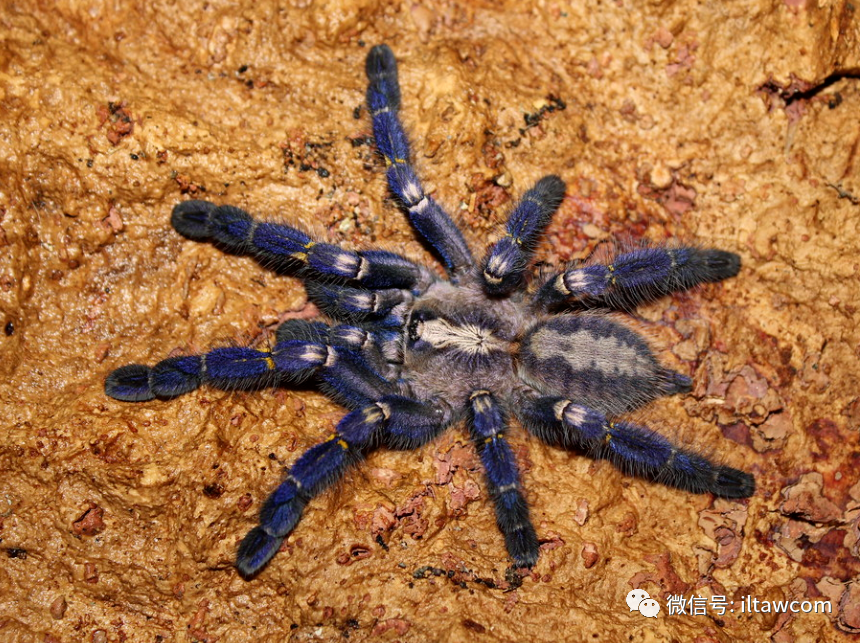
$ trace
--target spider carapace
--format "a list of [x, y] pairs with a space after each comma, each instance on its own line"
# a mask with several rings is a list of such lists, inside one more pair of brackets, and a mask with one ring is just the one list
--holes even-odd
[[375, 447], [414, 450], [432, 440], [448, 427], [464, 420], [481, 460], [499, 528], [515, 566], [533, 567], [539, 557], [539, 542], [530, 518], [515, 457], [506, 437], [511, 416], [540, 441], [612, 462], [623, 471], [694, 492], [733, 498], [749, 497], [756, 489], [752, 475], [711, 461], [672, 442], [652, 430], [617, 418], [660, 396], [689, 391], [691, 378], [661, 366], [644, 339], [607, 310], [629, 311], [637, 304], [706, 282], [716, 282], [738, 274], [741, 260], [734, 253], [690, 246], [637, 248], [605, 262], [574, 266], [531, 282], [525, 278], [541, 235], [564, 198], [565, 184], [558, 176], [546, 176], [524, 193], [509, 215], [503, 237], [488, 248], [482, 260], [476, 261], [459, 228], [424, 189], [410, 161], [409, 143], [399, 119], [400, 94], [395, 57], [387, 45], [374, 46], [367, 58], [367, 99], [376, 145], [384, 160], [389, 188], [421, 237], [443, 261], [448, 279], [399, 254], [381, 250], [349, 250], [318, 240], [293, 226], [256, 220], [239, 208], [196, 200], [179, 203], [171, 214], [173, 227], [190, 240], [209, 241], [230, 252], [251, 255], [264, 264], [292, 270], [303, 278], [310, 297], [326, 314], [325, 320], [288, 320], [278, 328], [274, 345], [268, 351], [242, 347], [220, 348], [201, 355], [168, 358], [151, 367], [134, 364], [115, 369], [104, 382], [107, 395], [126, 402], [170, 398], [206, 385], [227, 389], [281, 385], [312, 377], [348, 411], [330, 435], [300, 456], [260, 510], [258, 526], [251, 529], [238, 548], [236, 567], [246, 579], [261, 571], [295, 527], [306, 504]]

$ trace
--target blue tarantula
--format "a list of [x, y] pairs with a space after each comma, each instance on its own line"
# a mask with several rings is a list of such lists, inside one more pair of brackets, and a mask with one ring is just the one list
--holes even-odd
[[295, 227], [256, 220], [239, 208], [196, 200], [179, 203], [172, 212], [172, 226], [188, 239], [213, 242], [229, 252], [251, 255], [266, 264], [299, 271], [310, 296], [334, 322], [287, 320], [277, 329], [275, 345], [269, 350], [235, 347], [216, 349], [206, 354], [168, 358], [151, 367], [134, 364], [115, 369], [104, 382], [107, 395], [126, 402], [175, 397], [206, 384], [224, 389], [277, 385], [315, 376], [324, 390], [350, 410], [329, 437], [301, 455], [260, 509], [259, 522], [240, 543], [235, 564], [242, 577], [253, 577], [273, 557], [297, 523], [305, 506], [374, 447], [414, 450], [436, 438], [446, 428], [465, 419], [483, 466], [499, 529], [515, 566], [532, 567], [538, 559], [539, 541], [531, 521], [514, 455], [505, 436], [511, 414], [540, 441], [610, 461], [624, 471], [693, 492], [732, 498], [750, 497], [756, 487], [752, 475], [716, 464], [642, 426], [614, 419], [660, 396], [690, 391], [691, 378], [661, 366], [644, 339], [625, 325], [588, 309], [630, 309], [643, 302], [705, 282], [716, 282], [738, 274], [740, 261], [735, 253], [687, 246], [643, 248], [617, 255], [611, 263], [574, 267], [551, 275], [534, 288], [525, 277], [538, 240], [565, 196], [565, 183], [557, 176], [546, 176], [524, 194], [509, 216], [504, 235], [477, 263], [459, 229], [434, 199], [426, 194], [410, 161], [409, 143], [398, 117], [400, 94], [395, 57], [388, 46], [374, 46], [367, 58], [367, 102], [378, 152], [385, 158], [388, 185], [416, 229], [444, 262], [448, 279], [398, 254], [382, 250], [350, 251], [315, 239]]

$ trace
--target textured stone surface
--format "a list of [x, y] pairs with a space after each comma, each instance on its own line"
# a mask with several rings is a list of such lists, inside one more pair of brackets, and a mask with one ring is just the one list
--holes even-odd
[[[279, 9], [258, 2], [31, 2], [6, 2], [0, 12], [0, 485], [0, 637], [5, 641], [350, 641], [523, 640], [836, 640], [860, 629], [857, 606], [860, 566], [860, 414], [858, 289], [860, 232], [860, 32], [855, 5], [845, 1], [492, 3], [290, 2]], [[612, 236], [635, 241], [691, 240], [741, 253], [745, 265], [737, 279], [650, 305], [639, 312], [667, 362], [695, 377], [693, 394], [655, 403], [637, 418], [756, 476], [760, 491], [748, 502], [715, 501], [624, 477], [608, 466], [539, 445], [516, 427], [512, 432], [543, 547], [540, 562], [518, 587], [506, 573], [507, 560], [466, 435], [456, 429], [418, 453], [378, 453], [334, 491], [312, 502], [286, 548], [257, 580], [245, 583], [230, 567], [236, 545], [281, 469], [332, 428], [342, 411], [313, 391], [199, 392], [172, 401], [127, 405], [103, 397], [102, 379], [114, 367], [227, 343], [264, 341], [279, 319], [312, 314], [298, 280], [275, 277], [253, 262], [181, 239], [167, 224], [171, 205], [186, 197], [208, 198], [304, 225], [339, 243], [388, 247], [431, 261], [385, 193], [380, 164], [365, 141], [363, 58], [376, 42], [389, 42], [400, 58], [405, 117], [423, 173], [439, 199], [459, 214], [475, 249], [494, 239], [508, 203], [544, 173], [560, 173], [568, 183], [568, 196], [541, 249], [541, 258], [556, 264], [584, 257]], [[833, 614], [669, 615], [668, 595], [832, 600]], [[623, 599], [632, 586], [644, 588], [664, 606], [656, 620], [628, 611]]]

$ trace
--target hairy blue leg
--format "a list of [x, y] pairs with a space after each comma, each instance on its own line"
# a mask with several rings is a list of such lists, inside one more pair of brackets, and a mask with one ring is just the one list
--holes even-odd
[[715, 464], [703, 457], [673, 445], [669, 440], [650, 429], [627, 422], [611, 421], [602, 413], [560, 397], [547, 396], [523, 401], [517, 406], [520, 419], [530, 432], [546, 443], [582, 451], [591, 457], [607, 459], [625, 473], [644, 477], [684, 490], [696, 493], [709, 493], [728, 498], [743, 498], [751, 496], [755, 491], [755, 481], [751, 475], [731, 467]]
[[[302, 380], [316, 373], [327, 391], [343, 404], [351, 408], [368, 404], [386, 395], [396, 393], [396, 387], [377, 372], [368, 356], [379, 350], [374, 346], [355, 346], [356, 332], [364, 332], [358, 327], [329, 327], [322, 323], [302, 320], [287, 320], [276, 331], [277, 342], [269, 352], [249, 348], [233, 347], [216, 349], [206, 354], [168, 358], [151, 367], [133, 364], [117, 369], [106, 378], [105, 391], [109, 396], [125, 401], [144, 401], [159, 397], [174, 397], [194, 390], [204, 384], [223, 389], [231, 389], [273, 385], [286, 380]], [[345, 339], [352, 333], [352, 345]]]
[[397, 370], [391, 366], [403, 362], [401, 333], [397, 330], [375, 325], [361, 326], [341, 324], [330, 327], [323, 323], [292, 319], [284, 322], [279, 326], [276, 335], [278, 342], [290, 339], [318, 342], [345, 349], [355, 353], [360, 353], [372, 369], [386, 377], [397, 377]]
[[405, 324], [411, 309], [411, 301], [394, 307], [386, 316], [378, 320], [371, 320], [363, 321], [361, 325], [370, 326], [375, 328], [395, 331], [399, 333]]
[[312, 322], [305, 320], [291, 319], [281, 323], [276, 332], [276, 339], [278, 343], [288, 340], [297, 340], [327, 344], [360, 353], [370, 361], [383, 360], [390, 363], [402, 363], [401, 333], [397, 330], [379, 325], [369, 324], [365, 326], [359, 326], [347, 324], [338, 324], [331, 327], [322, 322]]
[[322, 381], [324, 390], [336, 400], [348, 408], [357, 408], [374, 402], [385, 396], [397, 393], [396, 386], [381, 376], [360, 352], [340, 347], [331, 347], [324, 368], [319, 369], [318, 376]]
[[151, 368], [145, 365], [137, 364], [130, 364], [125, 366], [117, 368], [108, 375], [105, 381], [104, 388], [105, 392], [108, 396], [122, 401], [135, 402], [147, 401], [155, 398], [155, 394], [151, 390], [149, 383]]
[[305, 452], [290, 469], [286, 479], [265, 502], [260, 513], [260, 525], [251, 530], [240, 545], [235, 566], [245, 578], [253, 576], [274, 556], [283, 540], [295, 527], [307, 502], [338, 479], [349, 466], [359, 461], [366, 451], [382, 443], [392, 448], [407, 449], [416, 448], [434, 438], [451, 419], [450, 410], [445, 403], [431, 402], [424, 403], [401, 395], [385, 395], [378, 401], [367, 405], [345, 416], [329, 439]]
[[492, 295], [501, 295], [509, 293], [521, 284], [523, 275], [532, 257], [540, 237], [564, 198], [565, 184], [558, 176], [550, 175], [539, 180], [536, 185], [525, 193], [508, 218], [505, 236], [490, 248], [483, 262], [483, 278], [486, 291]]
[[367, 357], [376, 354], [388, 363], [403, 363], [401, 334], [397, 331], [383, 327], [363, 327], [345, 324], [340, 324], [331, 328], [330, 335], [332, 345], [345, 347], [360, 352]]
[[309, 376], [326, 361], [329, 328], [325, 323], [300, 320], [287, 320], [276, 331], [276, 343], [271, 351], [259, 351], [251, 348], [231, 347], [216, 349], [206, 354], [168, 358], [151, 367], [137, 364], [128, 365], [115, 370], [105, 380], [105, 391], [109, 396], [125, 401], [144, 401], [159, 397], [173, 397], [192, 391], [205, 383], [223, 389], [244, 388], [277, 384], [284, 379], [299, 380]]
[[358, 252], [346, 250], [332, 244], [318, 242], [305, 232], [287, 225], [256, 221], [245, 211], [229, 205], [219, 206], [206, 201], [192, 200], [177, 204], [174, 208], [171, 220], [173, 227], [185, 237], [198, 241], [211, 241], [230, 252], [253, 256], [265, 265], [281, 268], [304, 268], [314, 274], [353, 280], [367, 288], [411, 288], [428, 279], [425, 269], [395, 253], [377, 250]]
[[485, 469], [485, 474], [490, 496], [494, 503], [497, 524], [504, 537], [507, 549], [517, 566], [532, 567], [537, 561], [539, 553], [539, 542], [529, 515], [529, 510], [520, 488], [521, 484], [514, 454], [503, 435], [506, 429], [506, 419], [498, 403], [489, 392], [481, 390], [471, 393], [469, 423], [470, 433]]
[[277, 343], [270, 352], [241, 347], [230, 347], [215, 349], [205, 354], [168, 358], [151, 367], [133, 364], [116, 369], [105, 380], [105, 393], [111, 397], [125, 401], [144, 401], [159, 397], [174, 397], [194, 390], [205, 384], [222, 389], [241, 389], [273, 385], [284, 379], [304, 379], [325, 363], [328, 355], [325, 343], [297, 340], [287, 340]]
[[552, 276], [537, 293], [534, 302], [544, 309], [572, 300], [581, 300], [585, 305], [600, 306], [629, 310], [644, 302], [658, 298], [669, 293], [688, 289], [701, 283], [716, 282], [736, 275], [740, 268], [740, 257], [734, 253], [713, 249], [703, 249], [687, 246], [673, 248], [644, 248], [621, 254], [611, 263], [606, 265], [598, 264], [569, 270]]
[[387, 380], [396, 380], [400, 375], [400, 371], [403, 360], [403, 344], [400, 332], [384, 328], [372, 328], [341, 324], [331, 328], [330, 337], [331, 346], [347, 349], [362, 356], [372, 370]]
[[259, 514], [259, 525], [251, 529], [239, 545], [235, 565], [241, 575], [246, 578], [257, 574], [277, 552], [284, 539], [293, 529], [299, 520], [304, 508], [310, 500], [339, 479], [350, 466], [360, 461], [366, 451], [375, 446], [379, 432], [385, 421], [383, 410], [378, 405], [372, 404], [347, 414], [339, 423], [334, 433], [325, 441], [309, 449], [291, 467], [286, 478], [264, 503]]
[[423, 288], [423, 282], [434, 279], [424, 267], [414, 263], [396, 253], [380, 250], [364, 250], [357, 253], [365, 264], [365, 270], [356, 280], [364, 287], [373, 289], [394, 288]]
[[374, 136], [378, 150], [388, 163], [387, 178], [390, 189], [403, 205], [413, 226], [436, 251], [441, 256], [448, 271], [452, 273], [471, 267], [474, 263], [471, 253], [460, 231], [450, 217], [432, 197], [426, 195], [416, 174], [410, 163], [410, 153], [408, 139], [397, 115], [401, 103], [396, 61], [393, 53], [387, 45], [379, 45], [372, 48], [366, 60], [366, 70], [369, 81], [367, 93], [367, 103], [372, 119]]
[[334, 318], [347, 321], [371, 318], [378, 319], [387, 315], [396, 306], [410, 299], [412, 294], [407, 291], [398, 289], [388, 289], [370, 290], [346, 286], [338, 284], [309, 281], [305, 285], [309, 298], [327, 314]]
[[389, 395], [380, 399], [378, 404], [386, 414], [387, 422], [382, 438], [384, 445], [394, 450], [414, 450], [433, 440], [450, 423], [452, 415], [450, 407], [443, 400], [420, 401], [401, 395]]

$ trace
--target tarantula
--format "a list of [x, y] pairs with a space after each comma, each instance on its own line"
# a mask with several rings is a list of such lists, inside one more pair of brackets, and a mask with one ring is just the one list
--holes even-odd
[[228, 252], [251, 255], [265, 264], [298, 271], [312, 299], [333, 322], [288, 320], [277, 328], [275, 345], [269, 350], [235, 347], [215, 349], [205, 354], [168, 358], [151, 367], [134, 364], [115, 369], [104, 382], [107, 395], [126, 402], [175, 397], [206, 384], [224, 389], [277, 385], [315, 376], [324, 390], [349, 409], [332, 434], [300, 456], [260, 510], [258, 523], [239, 544], [235, 566], [243, 577], [252, 577], [267, 564], [299, 521], [304, 506], [377, 446], [411, 451], [435, 439], [446, 427], [464, 420], [482, 462], [499, 529], [515, 566], [532, 567], [538, 559], [539, 541], [531, 521], [515, 458], [505, 436], [512, 415], [538, 440], [609, 461], [624, 471], [693, 492], [732, 498], [750, 497], [756, 487], [751, 474], [713, 463], [646, 428], [614, 418], [661, 396], [690, 391], [692, 379], [660, 365], [645, 339], [616, 319], [590, 310], [629, 310], [642, 302], [706, 282], [716, 282], [738, 274], [741, 259], [731, 252], [687, 246], [641, 248], [619, 254], [610, 262], [575, 266], [548, 276], [532, 287], [526, 276], [538, 240], [565, 196], [565, 183], [557, 176], [545, 176], [524, 194], [507, 219], [504, 236], [477, 262], [455, 223], [423, 188], [410, 161], [409, 142], [397, 115], [401, 101], [395, 57], [387, 45], [374, 46], [366, 59], [367, 99], [376, 145], [386, 164], [387, 184], [415, 228], [443, 261], [448, 279], [396, 253], [379, 250], [350, 251], [315, 239], [295, 227], [256, 220], [239, 208], [196, 200], [177, 204], [170, 220], [177, 232], [194, 241], [211, 241]]

